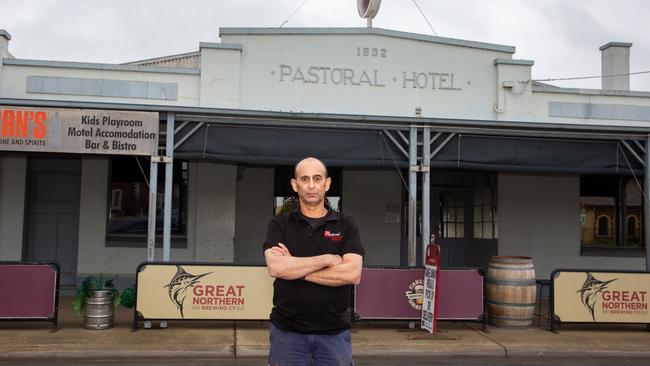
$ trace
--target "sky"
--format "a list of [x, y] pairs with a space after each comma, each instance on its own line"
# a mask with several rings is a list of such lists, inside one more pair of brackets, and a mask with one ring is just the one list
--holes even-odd
[[[10, 51], [16, 58], [29, 59], [107, 63], [120, 63], [175, 54], [197, 51], [200, 42], [219, 42], [219, 27], [278, 27], [290, 18], [283, 27], [366, 27], [366, 21], [358, 16], [354, 0], [166, 0], [0, 0], [0, 27], [11, 34]], [[433, 27], [433, 32], [412, 0], [383, 0], [373, 27], [452, 38], [514, 46], [517, 50], [512, 58], [534, 60], [533, 79], [560, 78], [601, 75], [601, 58], [599, 47], [611, 41], [631, 43], [630, 72], [650, 71], [650, 0], [415, 0]], [[600, 88], [600, 79], [548, 82], [554, 85], [577, 88]], [[650, 73], [631, 76], [631, 90], [650, 91]], [[303, 4], [302, 8], [289, 18]]]

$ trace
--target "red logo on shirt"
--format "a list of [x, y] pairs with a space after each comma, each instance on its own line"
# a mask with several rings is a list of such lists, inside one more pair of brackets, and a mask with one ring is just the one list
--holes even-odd
[[334, 233], [328, 230], [325, 230], [324, 233], [324, 237], [333, 241], [340, 241], [344, 238], [343, 237], [340, 232]]

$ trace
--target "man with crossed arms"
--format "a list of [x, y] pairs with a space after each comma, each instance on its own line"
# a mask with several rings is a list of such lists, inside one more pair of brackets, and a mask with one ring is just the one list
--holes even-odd
[[297, 163], [294, 170], [295, 176], [291, 181], [292, 188], [299, 196], [299, 209], [275, 216], [269, 223], [264, 247], [264, 254], [269, 273], [274, 279], [274, 306], [271, 313], [269, 364], [274, 366], [305, 365], [353, 365], [350, 328], [351, 324], [350, 305], [351, 286], [360, 282], [364, 252], [358, 229], [351, 217], [334, 211], [325, 204], [325, 195], [332, 183], [325, 166], [319, 159], [308, 157]]

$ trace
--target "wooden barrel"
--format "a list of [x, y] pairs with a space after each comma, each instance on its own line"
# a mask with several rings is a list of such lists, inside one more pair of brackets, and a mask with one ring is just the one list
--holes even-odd
[[86, 299], [86, 305], [84, 314], [85, 324], [85, 328], [98, 330], [101, 329], [108, 329], [113, 327], [114, 319], [114, 300], [112, 291], [106, 290], [96, 290], [91, 293], [92, 295]]
[[522, 328], [531, 326], [534, 314], [536, 295], [536, 280], [532, 258], [517, 256], [493, 256], [489, 262], [486, 283], [486, 301], [489, 323], [495, 326], [513, 328]]

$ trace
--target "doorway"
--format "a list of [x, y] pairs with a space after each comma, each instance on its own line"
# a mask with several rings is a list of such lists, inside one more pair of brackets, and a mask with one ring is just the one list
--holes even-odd
[[432, 186], [431, 205], [432, 209], [431, 216], [431, 228], [433, 234], [438, 226], [440, 230], [441, 260], [442, 267], [464, 267], [469, 265], [469, 258], [470, 240], [471, 234], [468, 223], [472, 222], [470, 203], [469, 191], [467, 187], [446, 187]]
[[26, 217], [26, 239], [24, 260], [29, 261], [55, 261], [59, 263], [61, 272], [60, 279], [60, 286], [61, 290], [74, 289], [76, 284], [79, 220], [80, 187], [81, 173], [81, 160], [77, 158], [30, 158], [28, 164], [28, 199]]

